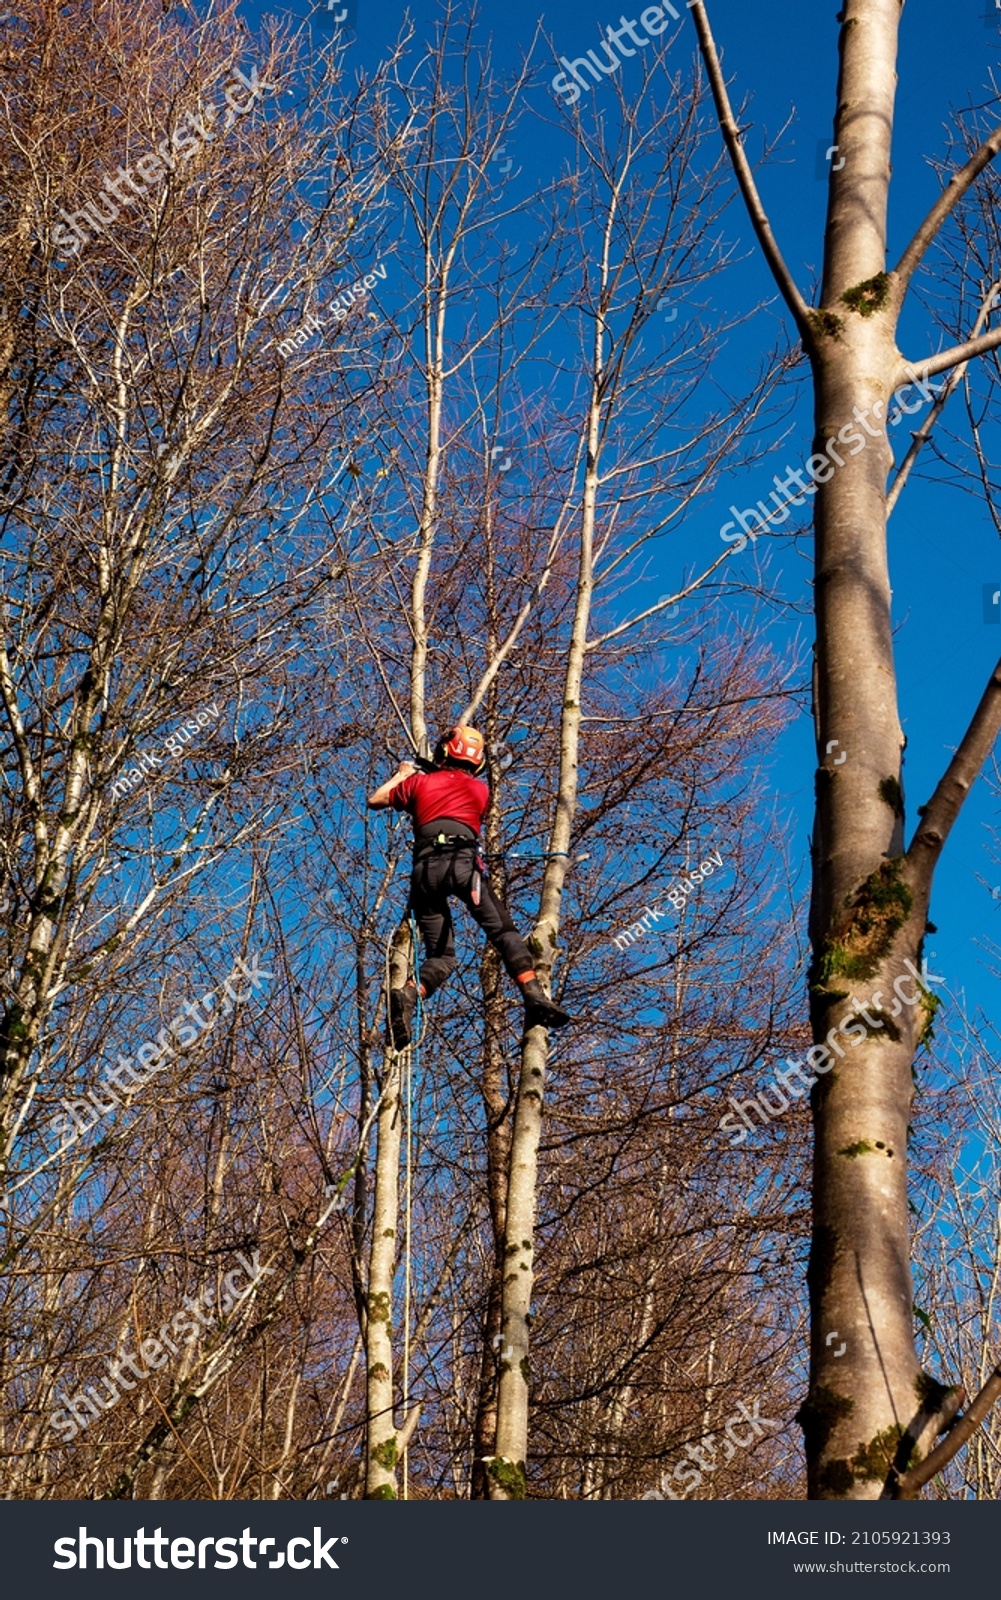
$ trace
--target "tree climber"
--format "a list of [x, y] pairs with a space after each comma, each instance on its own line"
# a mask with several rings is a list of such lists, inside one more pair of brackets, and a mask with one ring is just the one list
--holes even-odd
[[[393, 808], [410, 813], [414, 822], [414, 847], [409, 904], [421, 933], [426, 954], [420, 968], [421, 998], [428, 997], [448, 979], [456, 964], [449, 896], [455, 896], [465, 904], [502, 959], [508, 973], [520, 986], [525, 1008], [525, 1026], [563, 1027], [572, 1019], [546, 995], [536, 975], [530, 950], [515, 928], [508, 909], [491, 892], [479, 852], [479, 832], [491, 797], [488, 785], [476, 776], [484, 769], [484, 739], [474, 728], [459, 724], [438, 741], [431, 770], [420, 770], [408, 761], [401, 762], [396, 773], [372, 793], [367, 802], [370, 809]], [[413, 980], [390, 992], [390, 1027], [395, 1048], [402, 1051], [412, 1040], [412, 1021], [418, 994]]]

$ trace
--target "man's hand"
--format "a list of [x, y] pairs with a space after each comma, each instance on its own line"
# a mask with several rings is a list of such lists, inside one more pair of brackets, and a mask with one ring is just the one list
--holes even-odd
[[392, 803], [392, 791], [407, 778], [418, 771], [417, 766], [405, 760], [400, 762], [397, 770], [389, 780], [378, 788], [368, 799], [368, 807], [372, 809], [379, 809], [389, 807]]

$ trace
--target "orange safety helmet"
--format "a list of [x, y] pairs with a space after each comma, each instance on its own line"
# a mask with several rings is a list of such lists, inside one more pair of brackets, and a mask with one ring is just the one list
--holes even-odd
[[470, 766], [475, 771], [480, 769], [484, 763], [485, 741], [478, 731], [468, 725], [456, 724], [438, 743], [435, 753], [437, 761], [452, 760]]

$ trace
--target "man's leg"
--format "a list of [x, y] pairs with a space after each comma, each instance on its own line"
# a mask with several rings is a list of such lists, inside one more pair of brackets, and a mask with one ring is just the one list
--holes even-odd
[[423, 947], [420, 963], [420, 979], [423, 992], [429, 996], [444, 984], [456, 966], [453, 922], [448, 900], [450, 857], [443, 855], [433, 855], [415, 867], [411, 881], [411, 905], [421, 936]]
[[[419, 963], [421, 997], [426, 998], [445, 982], [456, 965], [453, 924], [447, 897], [440, 885], [447, 863], [439, 857], [432, 857], [415, 866], [411, 880], [410, 907], [417, 923], [423, 945], [423, 956]], [[417, 1000], [417, 988], [411, 979], [401, 988], [390, 992], [390, 1025], [394, 1046], [399, 1051], [412, 1043], [412, 1022]]]
[[468, 874], [461, 867], [455, 878], [457, 892], [500, 956], [508, 973], [517, 983], [524, 1002], [526, 1027], [541, 1025], [551, 1028], [563, 1027], [572, 1019], [546, 995], [535, 973], [531, 952], [526, 942], [517, 931], [507, 906], [494, 896], [485, 877], [480, 880], [479, 904], [474, 903], [472, 897], [473, 865], [471, 859]]

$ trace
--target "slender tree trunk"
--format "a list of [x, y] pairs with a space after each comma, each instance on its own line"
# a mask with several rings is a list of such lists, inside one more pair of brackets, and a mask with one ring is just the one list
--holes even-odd
[[[376, 1152], [372, 1236], [366, 1299], [366, 1352], [367, 1406], [366, 1478], [365, 1499], [396, 1499], [399, 1455], [399, 1436], [394, 1419], [392, 1321], [399, 1201], [399, 1174], [402, 1127], [401, 1086], [401, 1055], [387, 1048], [384, 1070], [385, 1074], [376, 1121]], [[407, 923], [394, 936], [391, 964], [390, 987], [402, 985], [411, 961], [411, 939]]]
[[[538, 1160], [548, 1046], [546, 1029], [536, 1026], [524, 1033], [510, 1160], [502, 1296], [502, 1356], [499, 1385], [496, 1454], [489, 1466], [491, 1499], [524, 1499], [527, 1487], [528, 1419], [530, 1392], [529, 1340], [531, 1298], [534, 1281], [534, 1243]], [[601, 314], [596, 319], [590, 398], [585, 426], [587, 444], [575, 613], [567, 661], [561, 717], [559, 771], [555, 813], [544, 874], [539, 916], [530, 942], [539, 979], [548, 987], [557, 950], [561, 901], [577, 801], [582, 690], [593, 589], [593, 548], [604, 365], [604, 334]], [[605, 237], [605, 267], [614, 208], [610, 208]]]
[[[487, 947], [481, 966], [485, 1014], [483, 1094], [487, 1125], [487, 1195], [494, 1246], [494, 1262], [490, 1280], [485, 1315], [476, 1416], [474, 1424], [474, 1452], [471, 1477], [471, 1499], [490, 1498], [485, 1463], [494, 1455], [496, 1438], [498, 1371], [505, 1352], [501, 1338], [503, 1265], [506, 1239], [506, 1201], [511, 1139], [511, 1122], [503, 1044], [506, 1013], [503, 970], [495, 951]], [[496, 849], [499, 830], [492, 812], [486, 840], [488, 850]], [[498, 886], [504, 899], [503, 882]]]
[[423, 756], [429, 754], [426, 718], [426, 691], [428, 636], [425, 603], [434, 545], [437, 508], [437, 488], [441, 457], [441, 430], [443, 387], [443, 352], [447, 295], [447, 274], [437, 289], [428, 281], [425, 317], [427, 412], [427, 441], [420, 524], [418, 557], [413, 579], [411, 622], [413, 635], [410, 690], [411, 731], [417, 749]]
[[[484, 1320], [470, 1482], [470, 1499], [489, 1499], [487, 1464], [496, 1451], [498, 1372], [504, 1349], [500, 1336], [502, 1313], [502, 1288], [506, 1234], [506, 1202], [512, 1127], [510, 1097], [504, 1046], [507, 1021], [506, 980], [499, 957], [490, 945], [485, 946], [480, 968], [485, 1022], [482, 1088], [487, 1135], [487, 1195], [494, 1251]], [[508, 901], [501, 846], [500, 769], [496, 758], [500, 740], [496, 683], [490, 689], [483, 725], [488, 749], [491, 802], [485, 821], [484, 845], [500, 899]], [[492, 507], [488, 501], [484, 513], [484, 544], [487, 609], [487, 660], [495, 660], [499, 644], [495, 617], [494, 552]]]
[[[366, 1498], [396, 1499], [401, 1438], [393, 1419], [392, 1334], [392, 1294], [396, 1260], [399, 1175], [402, 1124], [400, 1101], [401, 1073], [400, 1055], [387, 1049], [384, 1086], [377, 1118], [373, 1227], [366, 1308], [367, 1413]], [[426, 713], [428, 638], [426, 598], [435, 540], [438, 478], [441, 460], [442, 378], [449, 259], [442, 271], [441, 283], [436, 285], [430, 255], [426, 253], [424, 306], [427, 433], [417, 558], [411, 596], [410, 732], [416, 751], [429, 755]], [[406, 910], [393, 936], [389, 988], [401, 987], [411, 974], [414, 954]], [[390, 995], [386, 993], [387, 1021]]]

